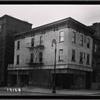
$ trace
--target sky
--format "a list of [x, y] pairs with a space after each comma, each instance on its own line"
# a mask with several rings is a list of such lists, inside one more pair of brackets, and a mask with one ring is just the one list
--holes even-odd
[[2, 5], [4, 4], [0, 5], [0, 17], [1, 17], [6, 14], [7, 14], [14, 17], [24, 21], [26, 21], [33, 24], [32, 27], [32, 28], [40, 26], [46, 24], [56, 21], [69, 17], [71, 17], [80, 22], [88, 26], [89, 26], [96, 22], [100, 22], [100, 5], [85, 5], [73, 4], [74, 5], [70, 4], [60, 5], [55, 4], [57, 5], [52, 4], [54, 5], [44, 4], [46, 5], [40, 4], [36, 4], [38, 5], [34, 4], [28, 5], [28, 4], [26, 5], [22, 4], [24, 5], [19, 4], [21, 5], [13, 4], [15, 5], [6, 5], [8, 4], [4, 5]]

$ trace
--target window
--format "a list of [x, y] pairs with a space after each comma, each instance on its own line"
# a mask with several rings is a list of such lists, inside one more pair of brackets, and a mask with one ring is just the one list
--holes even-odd
[[34, 38], [32, 38], [31, 41], [31, 47], [34, 47]]
[[17, 41], [17, 50], [21, 49], [20, 48], [20, 41]]
[[87, 48], [90, 48], [90, 38], [87, 38]]
[[72, 50], [72, 62], [75, 62], [75, 50]]
[[60, 49], [59, 52], [59, 61], [63, 61], [63, 49]]
[[95, 47], [94, 48], [96, 53], [97, 49], [97, 45], [95, 43]]
[[43, 61], [43, 53], [41, 51], [39, 54], [39, 62], [42, 63]]
[[85, 52], [84, 54], [84, 60], [85, 58]]
[[40, 46], [42, 44], [43, 40], [42, 41], [43, 36], [40, 36]]
[[83, 61], [83, 54], [84, 53], [80, 52], [80, 59], [79, 63], [81, 63], [82, 65]]
[[87, 54], [87, 63], [89, 66], [90, 62], [90, 54]]
[[76, 32], [73, 32], [72, 35], [72, 43], [76, 43]]
[[86, 35], [84, 35], [84, 43], [86, 43]]
[[18, 66], [19, 62], [19, 55], [17, 55], [17, 63], [16, 63]]
[[62, 30], [59, 34], [59, 42], [63, 42], [64, 40], [64, 32]]
[[83, 46], [83, 35], [80, 35], [80, 45]]
[[33, 53], [31, 53], [30, 57], [30, 61], [32, 64], [33, 60]]

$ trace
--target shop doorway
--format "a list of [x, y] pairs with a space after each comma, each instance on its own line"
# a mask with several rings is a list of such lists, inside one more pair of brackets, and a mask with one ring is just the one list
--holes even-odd
[[20, 75], [20, 85], [23, 86], [28, 86], [29, 84], [29, 75]]

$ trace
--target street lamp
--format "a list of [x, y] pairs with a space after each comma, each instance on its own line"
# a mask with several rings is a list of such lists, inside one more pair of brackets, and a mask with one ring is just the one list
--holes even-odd
[[54, 66], [54, 72], [53, 85], [53, 89], [52, 93], [56, 93], [55, 82], [55, 78], [56, 66], [56, 55], [57, 47], [57, 43], [55, 39], [53, 39], [52, 42], [52, 48], [54, 43], [55, 45], [55, 53]]

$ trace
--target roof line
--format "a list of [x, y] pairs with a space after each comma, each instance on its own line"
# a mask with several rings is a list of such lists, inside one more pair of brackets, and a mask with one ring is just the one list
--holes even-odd
[[[84, 27], [94, 32], [96, 30], [94, 30], [87, 26], [76, 20], [70, 17], [66, 18], [53, 22], [43, 25], [30, 29], [32, 30], [27, 31], [28, 32], [30, 32], [40, 28], [44, 28], [51, 25], [60, 23], [61, 22], [68, 21], [66, 20], [71, 20], [78, 23], [79, 24]], [[26, 33], [26, 31], [16, 34], [15, 35], [15, 36], [18, 35], [25, 33]]]

